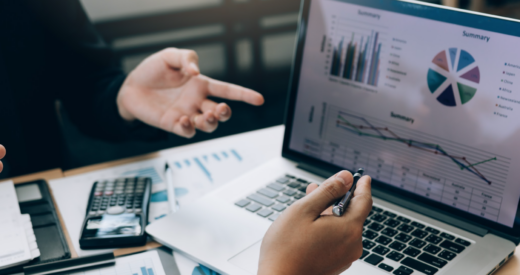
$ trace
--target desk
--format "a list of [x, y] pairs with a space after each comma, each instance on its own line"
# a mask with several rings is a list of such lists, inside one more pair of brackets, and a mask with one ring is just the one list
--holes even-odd
[[[141, 156], [98, 164], [76, 169], [63, 172], [59, 169], [52, 170], [16, 178], [12, 179], [17, 183], [43, 178], [48, 180], [60, 178], [64, 176], [71, 176], [102, 169], [124, 164], [151, 159], [156, 157], [169, 155], [179, 151], [180, 148], [173, 148], [164, 150], [154, 153]], [[520, 245], [516, 250], [515, 256], [511, 259], [499, 270], [494, 274], [501, 275], [505, 275], [520, 274]], [[119, 256], [134, 253], [140, 251], [156, 248], [161, 245], [155, 242], [149, 242], [146, 246], [134, 248], [128, 248], [115, 250], [114, 255]], [[60, 220], [67, 238], [67, 241], [73, 257], [78, 257], [71, 242], [66, 228], [60, 214]], [[281, 130], [274, 134], [273, 135], [273, 139], [281, 139], [283, 135], [283, 131]], [[201, 144], [193, 144], [191, 145], [183, 146], [182, 149], [189, 150], [200, 145]]]

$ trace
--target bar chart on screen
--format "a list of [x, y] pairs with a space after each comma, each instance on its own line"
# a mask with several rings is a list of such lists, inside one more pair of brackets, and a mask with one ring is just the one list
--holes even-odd
[[336, 77], [342, 80], [347, 80], [376, 87], [379, 85], [384, 57], [387, 32], [387, 27], [365, 23], [339, 16], [333, 15], [330, 19], [330, 24], [328, 46], [328, 50], [329, 54], [326, 63], [331, 66], [326, 66], [327, 74], [332, 77]]
[[138, 254], [119, 258], [116, 259], [116, 265], [108, 267], [88, 270], [74, 273], [70, 273], [70, 275], [166, 275], [163, 268], [159, 257], [157, 251], [150, 251]]

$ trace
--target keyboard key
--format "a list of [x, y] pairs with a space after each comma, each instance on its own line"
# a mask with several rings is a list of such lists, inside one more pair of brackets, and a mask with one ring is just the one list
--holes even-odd
[[379, 236], [376, 240], [375, 238], [375, 242], [385, 245], [387, 245], [392, 242], [392, 239], [384, 236]]
[[403, 252], [405, 254], [412, 257], [415, 257], [421, 253], [421, 251], [412, 247], [410, 247], [406, 248]]
[[400, 251], [404, 249], [407, 246], [402, 243], [398, 241], [395, 241], [389, 245], [389, 247], [397, 251]]
[[431, 227], [428, 227], [424, 230], [428, 232], [436, 235], [440, 233], [440, 231]]
[[368, 226], [366, 225], [370, 224], [371, 221], [367, 219], [367, 221], [366, 219], [363, 225], [364, 226]]
[[368, 226], [368, 228], [377, 232], [378, 231], [382, 230], [385, 227], [383, 226], [382, 225], [377, 223], [378, 222], [374, 222], [372, 223]]
[[291, 206], [294, 202], [295, 204], [296, 200], [292, 201], [290, 201], [290, 202], [286, 204], [289, 206]]
[[276, 201], [280, 202], [281, 203], [286, 203], [290, 201], [291, 199], [291, 198], [284, 195], [281, 196], [280, 195], [277, 199], [276, 197]]
[[455, 238], [455, 236], [448, 234], [443, 232], [443, 233], [440, 234], [440, 236], [446, 239], [450, 240], [454, 240]]
[[275, 214], [270, 216], [269, 217], [268, 219], [272, 221], [274, 221], [281, 215], [279, 214]]
[[386, 258], [388, 258], [394, 261], [399, 262], [403, 257], [404, 259], [404, 255], [395, 251], [391, 251], [387, 256], [386, 254]]
[[428, 275], [432, 275], [436, 273], [438, 270], [438, 269], [423, 263], [414, 259], [407, 257], [400, 263], [420, 272], [424, 273]]
[[272, 199], [277, 197], [278, 195], [278, 193], [269, 189], [266, 188], [262, 189], [261, 189], [256, 192]]
[[409, 223], [411, 220], [407, 218], [400, 216], [396, 218], [398, 221], [405, 223]]
[[282, 204], [276, 204], [276, 205], [272, 207], [272, 209], [277, 211], [280, 212], [285, 210], [286, 208], [286, 206]]
[[376, 244], [375, 243], [365, 239], [365, 240], [362, 241], [363, 247], [364, 248], [369, 250], [376, 246]]
[[381, 263], [378, 267], [386, 271], [390, 272], [394, 269], [393, 267], [383, 263]]
[[421, 228], [421, 229], [425, 227], [426, 226], [422, 224], [414, 221], [410, 224], [413, 226], [418, 227], [416, 228]]
[[297, 188], [299, 191], [305, 193], [307, 188], [307, 186], [299, 186], [301, 187]]
[[258, 194], [251, 194], [251, 195], [247, 197], [247, 198], [263, 205], [268, 207], [274, 204], [274, 202], [267, 198]]
[[399, 231], [386, 227], [388, 228], [385, 228], [382, 232], [381, 230], [381, 234], [391, 237], [395, 236], [398, 232]]
[[287, 174], [284, 176], [287, 178], [294, 179], [297, 177]]
[[266, 186], [278, 192], [280, 192], [286, 189], [285, 188], [283, 185], [276, 183], [272, 183]]
[[250, 204], [247, 208], [246, 206], [246, 210], [250, 211], [251, 212], [255, 212], [262, 208], [260, 205], [256, 204]]
[[392, 218], [398, 217], [397, 216], [396, 214], [389, 211], [384, 211], [383, 214]]
[[378, 222], [382, 222], [387, 219], [387, 217], [383, 215], [380, 214], [376, 214], [372, 216], [371, 219]]
[[398, 226], [398, 225], [402, 223], [393, 219], [390, 219], [386, 221], [385, 220], [384, 225], [385, 225], [389, 227], [394, 228]]
[[409, 245], [413, 246], [417, 248], [421, 248], [426, 245], [426, 242], [423, 241], [418, 239], [413, 239], [415, 240], [410, 241]]
[[393, 272], [393, 274], [398, 275], [409, 275], [413, 273], [415, 271], [409, 268], [404, 266], [400, 266], [398, 269]]
[[429, 235], [431, 236], [428, 236], [425, 240], [431, 243], [436, 244], [440, 243], [443, 239], [439, 237], [434, 235]]
[[297, 194], [293, 197], [297, 200], [298, 200], [304, 197], [306, 195], [303, 193], [298, 193], [300, 194]]
[[455, 243], [462, 244], [460, 245], [468, 246], [472, 244], [468, 241], [464, 240], [460, 238], [457, 238], [455, 241]]
[[371, 210], [368, 215], [368, 217], [369, 217], [375, 213], [373, 210]]
[[379, 254], [383, 256], [389, 252], [390, 250], [389, 248], [379, 245], [373, 249], [372, 252]]
[[378, 234], [370, 230], [364, 230], [362, 236], [364, 237], [371, 240], [377, 237], [378, 235]]
[[447, 260], [451, 260], [456, 257], [457, 254], [451, 252], [446, 250], [443, 250], [438, 256], [442, 258]]
[[370, 254], [364, 261], [370, 264], [375, 265], [379, 264], [384, 258], [380, 256], [375, 254]]
[[454, 243], [450, 241], [446, 240], [439, 245], [439, 246], [446, 249], [450, 250], [457, 253], [461, 253], [465, 248], [464, 246], [457, 244]]
[[244, 207], [248, 205], [249, 203], [250, 205], [250, 201], [245, 199], [243, 199], [239, 201], [234, 204], [236, 205], [243, 208]]
[[275, 181], [279, 183], [285, 184], [289, 182], [289, 179], [286, 177], [282, 177], [280, 178], [279, 178]]
[[383, 212], [383, 209], [380, 208], [375, 206], [372, 206], [372, 211], [379, 212]]
[[422, 230], [418, 229], [417, 229], [410, 234], [413, 236], [421, 239], [427, 236], [428, 234], [428, 233]]
[[417, 259], [425, 262], [435, 267], [440, 268], [444, 267], [448, 262], [437, 257], [431, 255], [427, 253], [422, 253]]
[[289, 183], [288, 186], [292, 188], [296, 188], [300, 187], [300, 183], [298, 182], [292, 181], [294, 182]]
[[298, 178], [297, 181], [301, 183], [310, 183], [308, 181], [304, 179]]
[[292, 189], [287, 189], [289, 190], [285, 190], [283, 193], [283, 194], [291, 197], [292, 196], [296, 195], [298, 193], [297, 191]]
[[258, 215], [265, 218], [266, 217], [267, 217], [273, 213], [275, 212], [269, 209], [266, 208], [262, 210], [258, 212], [257, 211], [257, 215]]
[[423, 248], [423, 250], [430, 253], [434, 255], [441, 251], [441, 248], [438, 247], [432, 244], [428, 244], [427, 246]]
[[401, 233], [396, 236], [395, 235], [395, 239], [400, 241], [404, 243], [406, 243], [412, 239], [412, 237], [406, 234], [402, 233]]
[[415, 228], [411, 226], [406, 224], [403, 224], [397, 228], [399, 230], [404, 232], [409, 233], [415, 229]]
[[362, 255], [361, 255], [360, 259], [362, 259], [366, 257], [369, 253], [368, 251], [363, 249]]

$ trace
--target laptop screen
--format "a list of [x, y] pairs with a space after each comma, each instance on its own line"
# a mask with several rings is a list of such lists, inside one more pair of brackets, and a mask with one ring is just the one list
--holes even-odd
[[367, 174], [382, 183], [445, 205], [509, 227], [513, 227], [520, 195], [520, 86], [520, 38], [503, 31], [514, 31], [499, 24], [515, 24], [514, 22], [413, 3], [397, 1], [358, 1], [312, 0], [310, 4], [290, 139], [289, 148], [310, 157], [351, 170], [363, 167]]

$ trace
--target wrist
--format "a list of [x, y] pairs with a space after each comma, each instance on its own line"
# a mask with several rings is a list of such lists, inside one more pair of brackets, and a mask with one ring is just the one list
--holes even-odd
[[118, 111], [119, 114], [125, 121], [132, 122], [137, 119], [124, 107], [125, 105], [125, 97], [124, 99], [125, 94], [123, 90], [125, 86], [126, 82], [127, 81], [125, 81], [118, 93], [116, 100], [116, 104]]

